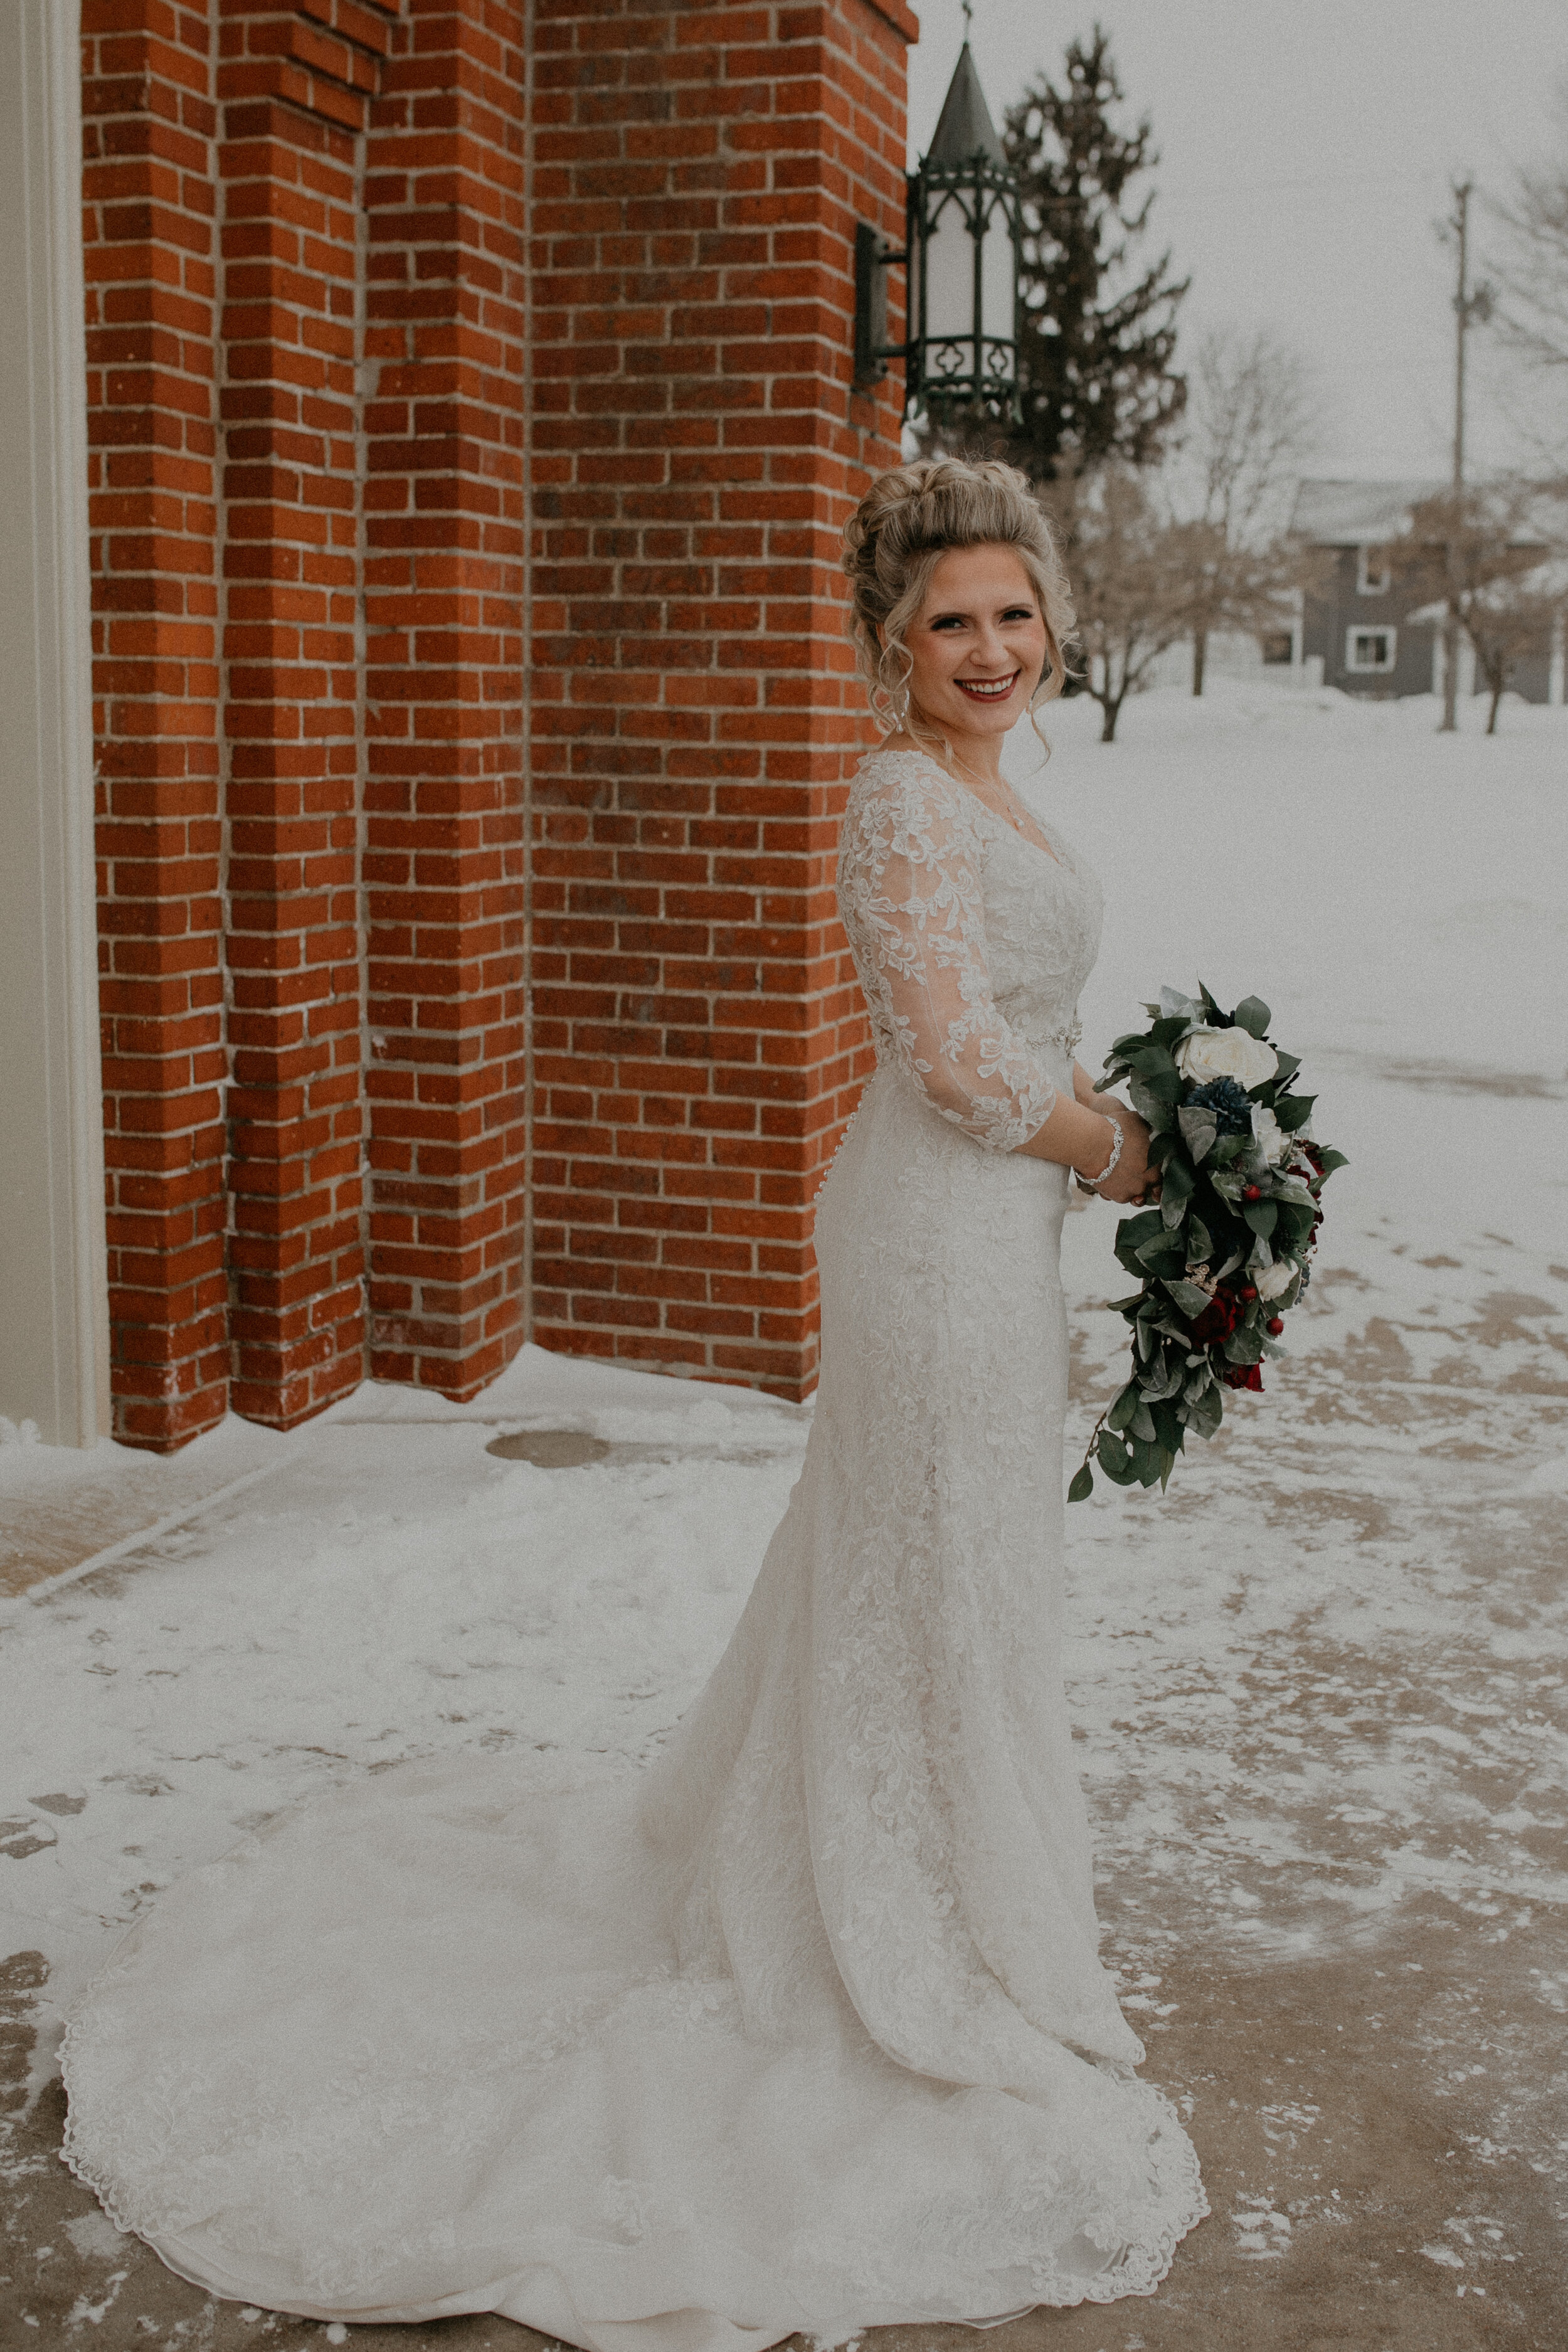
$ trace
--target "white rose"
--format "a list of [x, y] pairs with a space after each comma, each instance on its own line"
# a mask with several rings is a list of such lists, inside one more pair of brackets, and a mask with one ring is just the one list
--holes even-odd
[[1291, 1261], [1282, 1260], [1265, 1267], [1249, 1269], [1260, 1300], [1270, 1301], [1283, 1295], [1297, 1278], [1298, 1269]]
[[1175, 1063], [1184, 1078], [1204, 1081], [1229, 1076], [1235, 1078], [1247, 1089], [1260, 1085], [1277, 1075], [1279, 1060], [1273, 1049], [1238, 1026], [1224, 1029], [1199, 1028], [1190, 1033], [1174, 1049]]
[[1281, 1129], [1273, 1111], [1268, 1108], [1254, 1105], [1251, 1115], [1254, 1139], [1265, 1160], [1270, 1165], [1278, 1165], [1288, 1156], [1292, 1147], [1291, 1139]]

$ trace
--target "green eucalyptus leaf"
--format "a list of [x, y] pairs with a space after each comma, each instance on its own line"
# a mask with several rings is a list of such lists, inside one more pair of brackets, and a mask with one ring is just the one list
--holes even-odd
[[1132, 1420], [1140, 1406], [1141, 1393], [1137, 1381], [1129, 1381], [1119, 1393], [1106, 1414], [1106, 1427], [1116, 1432], [1122, 1432]]
[[1158, 1480], [1160, 1448], [1152, 1441], [1135, 1441], [1130, 1451], [1130, 1465], [1131, 1476], [1146, 1488], [1153, 1486]]
[[1173, 1454], [1182, 1450], [1184, 1441], [1182, 1426], [1177, 1418], [1173, 1402], [1163, 1400], [1154, 1402], [1152, 1408], [1157, 1444], [1164, 1450]]
[[1198, 1399], [1188, 1402], [1188, 1426], [1205, 1439], [1212, 1438], [1221, 1424], [1224, 1408], [1224, 1389], [1219, 1383], [1211, 1385]]
[[1091, 1470], [1087, 1461], [1079, 1469], [1070, 1483], [1068, 1492], [1068, 1503], [1077, 1503], [1089, 1499], [1093, 1490], [1093, 1479]]
[[1119, 1486], [1125, 1486], [1131, 1484], [1136, 1475], [1130, 1451], [1121, 1439], [1106, 1431], [1101, 1431], [1096, 1449], [1096, 1458], [1107, 1476]]
[[1184, 1278], [1164, 1277], [1162, 1285], [1189, 1320], [1194, 1320], [1205, 1310], [1210, 1302], [1208, 1295], [1200, 1286]]
[[1316, 1097], [1289, 1095], [1277, 1097], [1274, 1107], [1276, 1118], [1282, 1130], [1287, 1133], [1295, 1133], [1308, 1123]]
[[1152, 1274], [1163, 1278], [1184, 1278], [1186, 1257], [1185, 1246], [1179, 1233], [1170, 1233], [1163, 1235], [1160, 1244], [1149, 1244], [1138, 1254], [1140, 1263]]
[[1119, 1248], [1123, 1245], [1134, 1251], [1162, 1230], [1158, 1210], [1142, 1210], [1121, 1220], [1117, 1227], [1115, 1238]]
[[1279, 1211], [1274, 1202], [1268, 1200], [1244, 1203], [1242, 1213], [1247, 1223], [1260, 1239], [1267, 1239], [1274, 1231], [1279, 1216]]
[[1174, 1156], [1167, 1156], [1163, 1172], [1163, 1189], [1167, 1195], [1173, 1191], [1184, 1199], [1190, 1199], [1195, 1188], [1195, 1179], [1192, 1168], [1179, 1151], [1179, 1147]]
[[1148, 1124], [1152, 1130], [1158, 1131], [1170, 1123], [1163, 1114], [1163, 1107], [1145, 1082], [1135, 1076], [1128, 1083], [1128, 1096], [1133, 1108]]
[[1149, 1407], [1141, 1399], [1137, 1411], [1133, 1414], [1128, 1428], [1132, 1440], [1152, 1443], [1155, 1436], [1155, 1423]]
[[1235, 1008], [1234, 1019], [1235, 1024], [1242, 1027], [1257, 1039], [1261, 1040], [1265, 1037], [1271, 1019], [1270, 1008], [1257, 996], [1249, 996]]
[[1217, 1132], [1215, 1114], [1208, 1106], [1184, 1106], [1179, 1108], [1177, 1116], [1181, 1134], [1195, 1164], [1201, 1164], [1214, 1148]]

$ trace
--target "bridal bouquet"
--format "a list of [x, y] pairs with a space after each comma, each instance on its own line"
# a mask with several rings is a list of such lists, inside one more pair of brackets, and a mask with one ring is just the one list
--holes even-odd
[[1167, 988], [1148, 1010], [1152, 1025], [1115, 1040], [1098, 1092], [1128, 1076], [1132, 1104], [1152, 1130], [1149, 1161], [1161, 1174], [1161, 1204], [1122, 1220], [1116, 1233], [1116, 1257], [1142, 1285], [1134, 1296], [1112, 1303], [1131, 1327], [1132, 1375], [1101, 1417], [1068, 1497], [1081, 1502], [1092, 1492], [1094, 1460], [1116, 1485], [1165, 1486], [1189, 1431], [1211, 1438], [1221, 1423], [1226, 1389], [1261, 1391], [1263, 1358], [1279, 1355], [1284, 1316], [1308, 1286], [1323, 1183], [1346, 1158], [1310, 1140], [1308, 1129], [1314, 1097], [1290, 1091], [1300, 1061], [1268, 1042], [1269, 1008], [1252, 995], [1226, 1013], [1200, 985], [1200, 1002]]

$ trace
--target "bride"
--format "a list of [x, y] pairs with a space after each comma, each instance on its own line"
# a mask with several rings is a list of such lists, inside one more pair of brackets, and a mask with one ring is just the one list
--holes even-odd
[[118, 1949], [68, 2024], [68, 2161], [121, 2225], [209, 2293], [314, 2318], [372, 2322], [493, 2311], [595, 2352], [720, 2352], [890, 2324], [996, 2320], [1027, 2308], [1152, 2293], [1205, 2206], [1195, 2157], [1168, 2102], [1131, 2071], [1143, 2057], [1098, 1958], [1089, 1844], [1063, 1697], [1062, 1435], [1068, 1355], [1058, 1255], [1069, 1181], [1127, 1202], [1151, 1188], [1142, 1122], [1093, 1091], [1073, 1058], [1076, 1002], [1099, 943], [1100, 891], [1084, 861], [1016, 801], [998, 767], [1007, 730], [1060, 687], [1071, 607], [1045, 521], [1018, 474], [943, 459], [883, 475], [845, 534], [858, 660], [888, 738], [854, 780], [841, 829], [838, 902], [871, 1014], [878, 1066], [818, 1202], [824, 1370], [804, 1469], [727, 1653], [652, 1768], [635, 1780], [542, 1791], [489, 1759], [406, 1769], [299, 1810], [174, 1889]]

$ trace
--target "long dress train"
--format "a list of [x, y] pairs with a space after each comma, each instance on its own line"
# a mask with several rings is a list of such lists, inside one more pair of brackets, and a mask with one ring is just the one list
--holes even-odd
[[824, 1372], [804, 1468], [731, 1643], [693, 1709], [637, 1781], [540, 1796], [489, 1759], [401, 1769], [292, 1812], [165, 1895], [79, 2003], [66, 2038], [69, 2161], [117, 2221], [211, 2293], [313, 2317], [371, 2321], [492, 2310], [596, 2352], [729, 2352], [804, 2330], [835, 2341], [876, 2324], [989, 2319], [1026, 2307], [1151, 2293], [1205, 2205], [1194, 2154], [1167, 2101], [1131, 2072], [1142, 2056], [1098, 1959], [1089, 1838], [1062, 1693], [1062, 1439], [1068, 1347], [1058, 1262], [1067, 1173], [1016, 1151], [1070, 1079], [1076, 1001], [1099, 944], [1099, 885], [1062, 841], [1047, 856], [921, 755], [879, 752], [861, 768], [842, 828], [839, 900], [872, 1015], [879, 1066], [818, 1203]]

